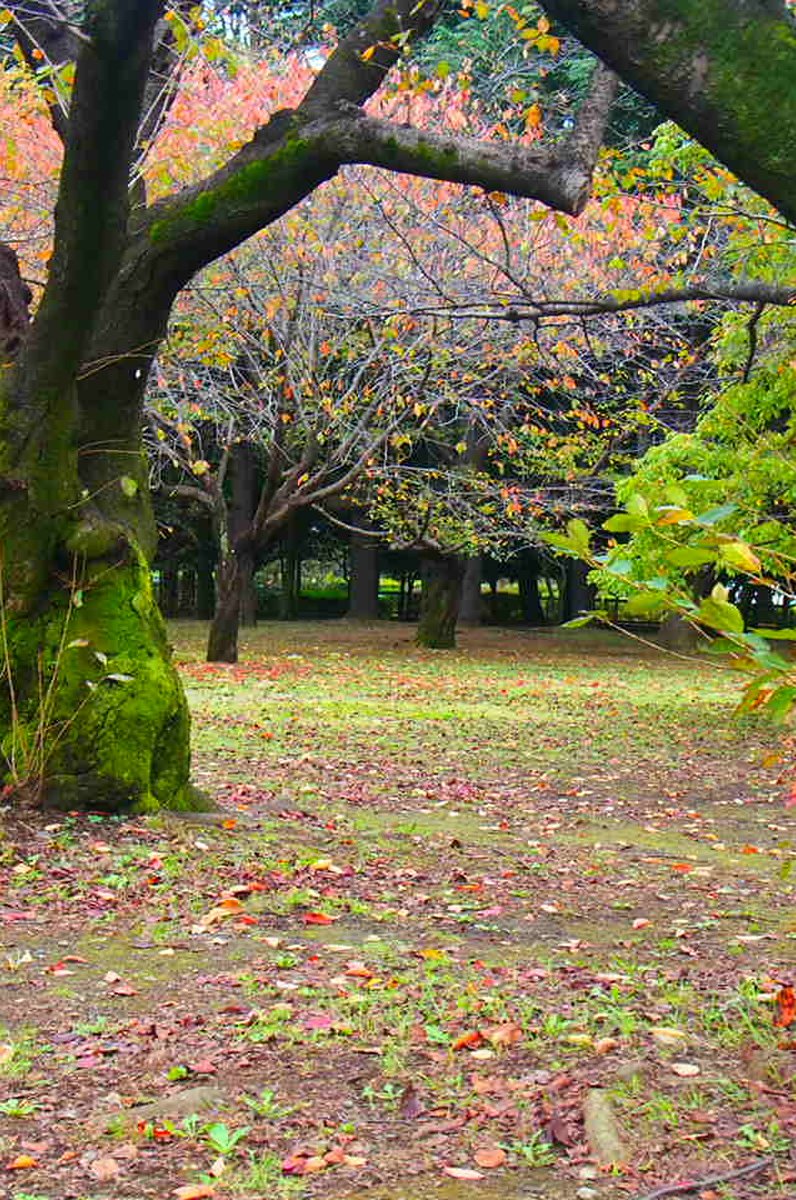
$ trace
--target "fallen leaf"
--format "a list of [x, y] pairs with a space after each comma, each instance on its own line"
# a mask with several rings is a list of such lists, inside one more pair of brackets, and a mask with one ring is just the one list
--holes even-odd
[[700, 1068], [697, 1064], [685, 1062], [671, 1062], [670, 1067], [672, 1072], [681, 1077], [692, 1077], [700, 1074]]
[[329, 925], [339, 918], [320, 912], [308, 912], [303, 914], [303, 922], [308, 925]]
[[17, 1157], [6, 1164], [6, 1170], [17, 1170], [28, 1169], [37, 1166], [37, 1160], [30, 1155], [22, 1154]]
[[96, 1179], [101, 1182], [108, 1182], [118, 1177], [121, 1170], [119, 1163], [112, 1156], [102, 1156], [93, 1160], [89, 1166], [89, 1172]]
[[475, 1151], [473, 1157], [475, 1162], [481, 1167], [488, 1169], [493, 1169], [504, 1165], [507, 1159], [506, 1151], [498, 1146], [480, 1148]]
[[413, 1083], [409, 1082], [404, 1089], [399, 1102], [399, 1114], [404, 1119], [414, 1119], [424, 1111], [424, 1107], [419, 1098], [417, 1090]]
[[792, 985], [783, 985], [775, 996], [775, 1003], [774, 1026], [780, 1028], [789, 1028], [796, 1019], [796, 993]]
[[179, 1200], [205, 1200], [216, 1195], [215, 1188], [208, 1184], [190, 1184], [181, 1186], [174, 1190], [171, 1194]]
[[686, 1038], [686, 1034], [682, 1031], [676, 1028], [660, 1026], [651, 1030], [651, 1036], [656, 1043], [665, 1046], [673, 1046], [682, 1045]]
[[443, 1172], [452, 1178], [464, 1181], [476, 1181], [484, 1178], [483, 1173], [471, 1168], [449, 1167], [444, 1167]]
[[641, 929], [649, 927], [652, 923], [649, 919], [640, 917], [633, 920], [632, 925], [633, 929]]
[[464, 1033], [454, 1040], [451, 1047], [453, 1051], [469, 1048], [473, 1048], [481, 1045], [484, 1039], [481, 1033], [475, 1030], [471, 1030]]
[[521, 1027], [515, 1023], [510, 1022], [481, 1030], [482, 1035], [493, 1047], [508, 1047], [516, 1044], [524, 1039]]

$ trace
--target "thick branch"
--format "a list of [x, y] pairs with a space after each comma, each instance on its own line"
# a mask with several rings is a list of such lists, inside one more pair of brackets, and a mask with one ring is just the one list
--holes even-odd
[[796, 24], [782, 0], [541, 0], [542, 6], [626, 80], [699, 141], [750, 186], [773, 203], [790, 221], [796, 221]]
[[796, 286], [789, 287], [750, 280], [740, 284], [712, 287], [698, 285], [647, 291], [631, 291], [594, 297], [538, 298], [528, 295], [518, 296], [508, 302], [484, 300], [456, 305], [424, 306], [409, 310], [415, 315], [443, 315], [465, 319], [487, 319], [514, 323], [566, 316], [578, 318], [618, 313], [663, 305], [710, 301], [734, 303], [753, 303], [759, 306], [790, 307], [796, 305]]
[[90, 40], [81, 44], [56, 213], [54, 250], [48, 282], [28, 345], [33, 372], [54, 370], [63, 379], [79, 366], [101, 295], [117, 269], [125, 241], [128, 215], [128, 177], [150, 58], [154, 27], [164, 0], [118, 0], [114, 5], [97, 3], [89, 7], [84, 29]]
[[616, 86], [615, 78], [608, 72], [600, 71], [582, 121], [577, 124], [570, 139], [550, 147], [540, 146], [523, 147], [511, 142], [488, 141], [460, 135], [441, 134], [366, 116], [353, 116], [335, 123], [328, 132], [328, 143], [342, 162], [367, 164], [409, 174], [479, 186], [489, 191], [503, 191], [541, 201], [551, 207], [573, 214], [581, 212], [590, 194], [592, 172]]
[[360, 24], [337, 46], [310, 89], [301, 106], [306, 115], [324, 115], [334, 105], [344, 101], [360, 106], [377, 91], [387, 74], [408, 46], [426, 35], [443, 9], [443, 0], [380, 0]]

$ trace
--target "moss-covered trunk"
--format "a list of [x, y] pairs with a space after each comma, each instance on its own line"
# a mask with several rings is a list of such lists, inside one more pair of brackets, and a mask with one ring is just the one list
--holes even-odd
[[[126, 345], [108, 321], [100, 338], [90, 348], [92, 361], [106, 364], [73, 383], [68, 358], [61, 378], [58, 356], [48, 362], [33, 338], [18, 363], [6, 372], [0, 403], [0, 545], [2, 549], [2, 686], [0, 690], [0, 770], [15, 793], [59, 807], [115, 811], [193, 807], [198, 800], [189, 784], [189, 718], [182, 688], [172, 662], [164, 624], [155, 602], [149, 564], [156, 540], [139, 425], [147, 364], [131, 368]], [[142, 337], [129, 311], [113, 314], [135, 339]]]
[[459, 555], [425, 555], [423, 563], [421, 609], [419, 623], [415, 638], [416, 644], [427, 648], [446, 649], [455, 647], [455, 632], [459, 609], [464, 563]]

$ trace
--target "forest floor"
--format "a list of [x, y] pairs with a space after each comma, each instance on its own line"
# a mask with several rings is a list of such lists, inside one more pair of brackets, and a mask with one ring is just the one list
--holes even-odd
[[456, 652], [420, 652], [405, 625], [264, 625], [246, 637], [238, 667], [202, 663], [203, 627], [176, 624], [173, 634], [194, 717], [196, 777], [220, 808], [201, 823], [169, 816], [128, 819], [5, 813], [0, 824], [0, 1195], [17, 1200], [280, 1197], [374, 1200], [620, 1200], [691, 1180], [700, 1200], [796, 1196], [796, 1090], [787, 988], [794, 971], [792, 747], [779, 729], [731, 717], [739, 679], [704, 662], [682, 661], [611, 634], [466, 631]]

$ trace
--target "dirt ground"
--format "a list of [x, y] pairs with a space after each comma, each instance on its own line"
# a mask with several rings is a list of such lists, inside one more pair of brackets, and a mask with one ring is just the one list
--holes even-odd
[[4, 812], [0, 821], [0, 1195], [16, 1200], [296, 1196], [366, 1200], [557, 1200], [657, 1196], [689, 1180], [700, 1200], [796, 1196], [794, 1053], [787, 1000], [794, 971], [792, 745], [786, 731], [732, 718], [735, 677], [610, 635], [468, 632], [455, 653], [418, 651], [406, 626], [327, 624], [264, 625], [250, 635], [238, 667], [201, 663], [202, 627], [174, 626], [174, 638], [194, 716], [196, 778], [215, 800], [216, 812], [193, 820]]

